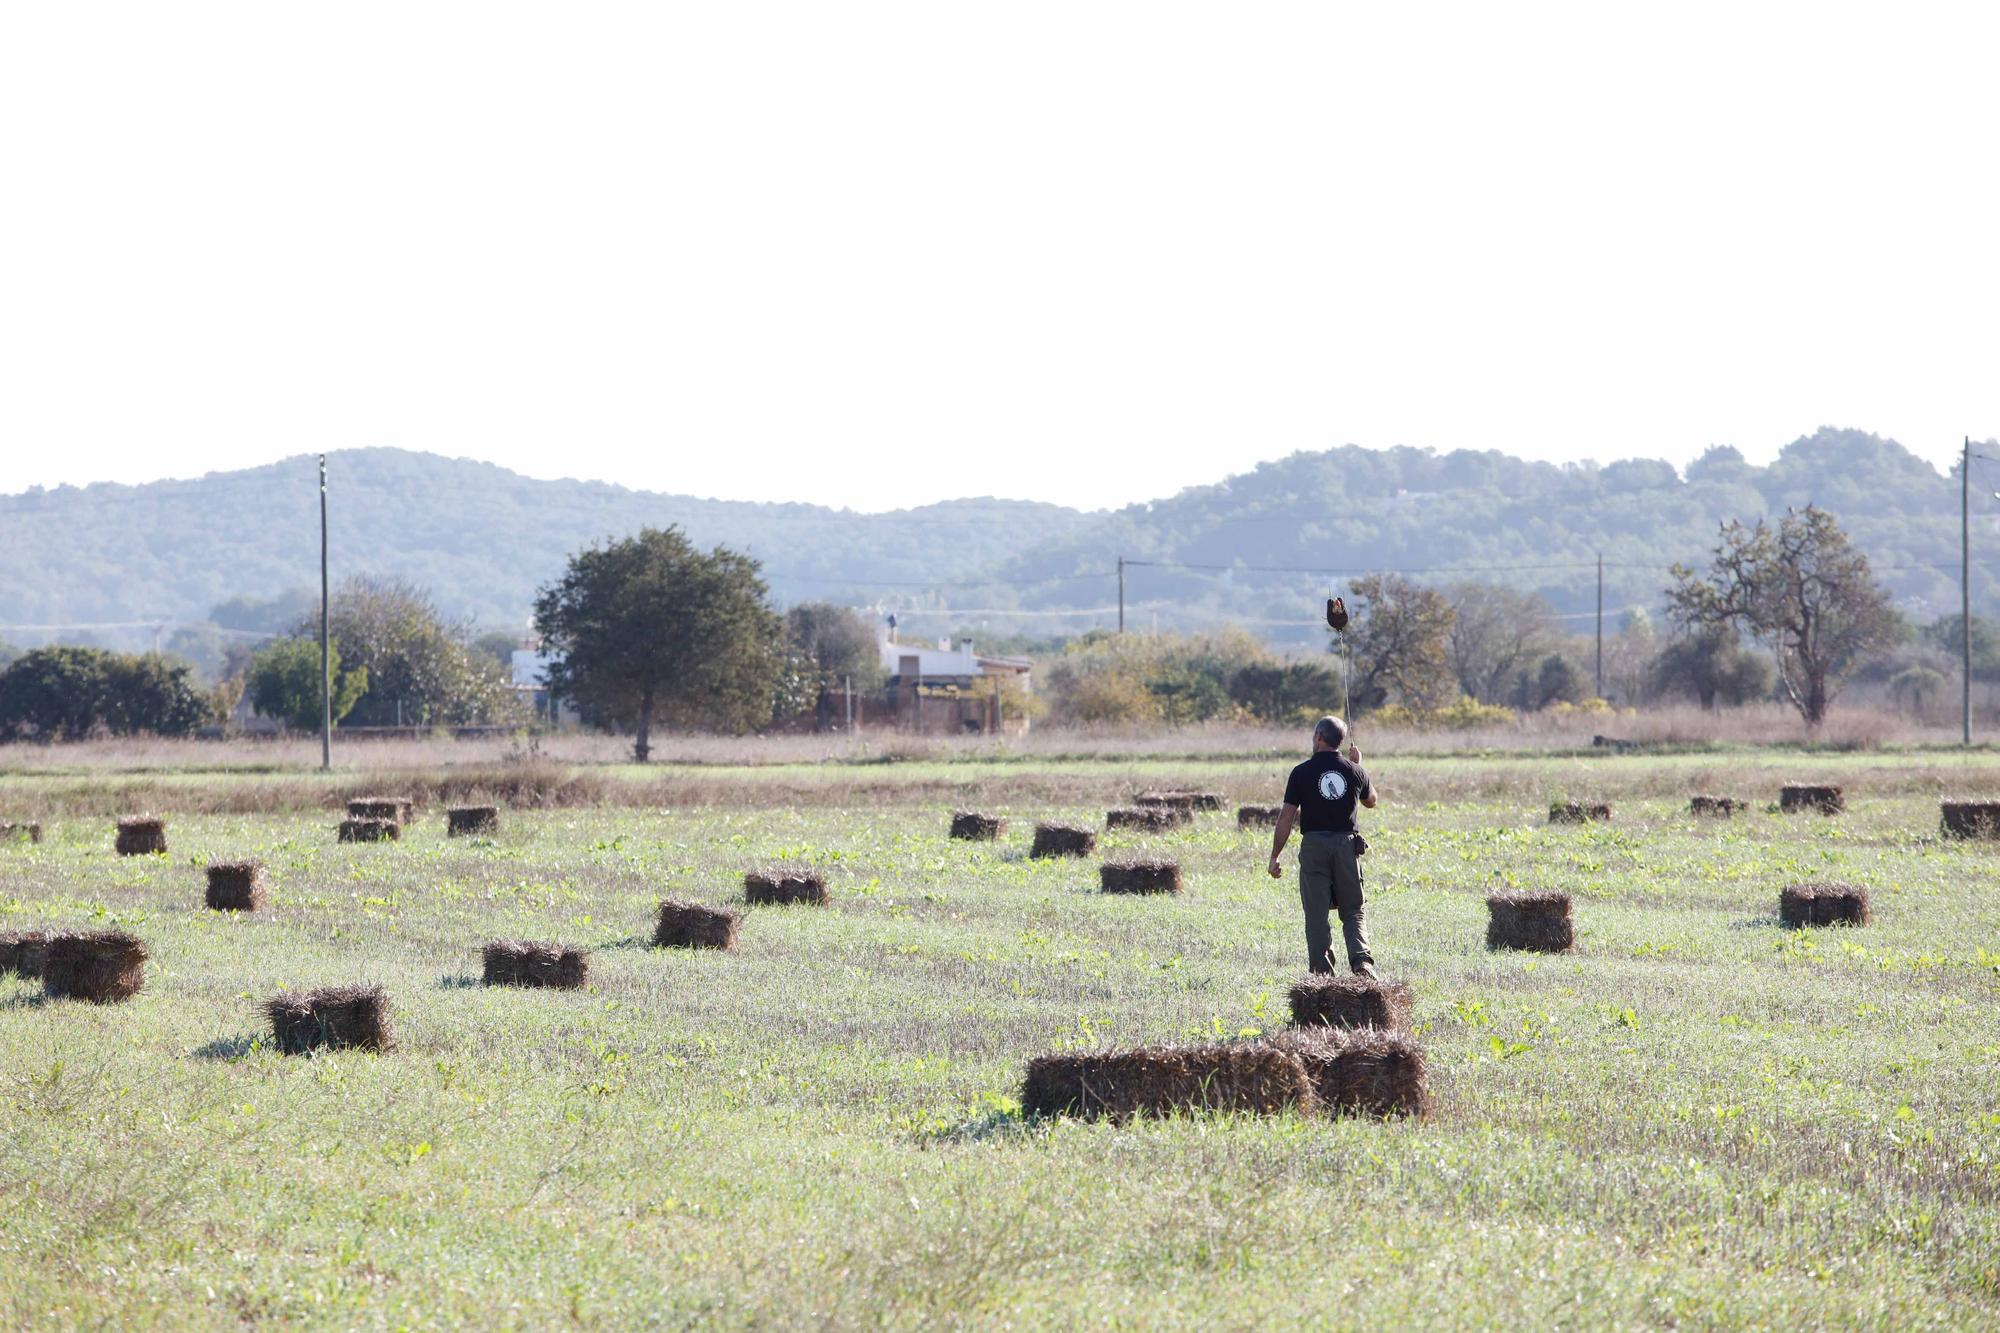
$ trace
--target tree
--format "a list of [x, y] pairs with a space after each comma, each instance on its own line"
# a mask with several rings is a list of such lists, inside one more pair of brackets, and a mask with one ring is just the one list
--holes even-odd
[[[345, 661], [367, 672], [368, 687], [350, 714], [353, 725], [470, 725], [513, 722], [523, 713], [506, 674], [492, 657], [473, 654], [467, 647], [465, 627], [446, 624], [425, 592], [402, 580], [358, 575], [345, 580], [334, 592], [330, 616], [331, 639]], [[317, 607], [295, 629], [294, 638], [317, 640]]]
[[1735, 628], [1726, 626], [1704, 626], [1675, 637], [1653, 658], [1648, 675], [1649, 687], [1657, 694], [1681, 693], [1693, 696], [1703, 709], [1713, 711], [1719, 703], [1737, 706], [1768, 695], [1773, 685], [1773, 671], [1767, 659], [1741, 645]]
[[774, 707], [774, 716], [792, 717], [812, 707], [816, 712], [816, 725], [822, 730], [832, 729], [837, 711], [830, 691], [844, 684], [857, 691], [879, 684], [884, 676], [875, 629], [869, 618], [851, 608], [825, 602], [795, 604], [785, 614], [785, 627], [789, 644], [788, 667]]
[[1537, 594], [1490, 584], [1460, 583], [1447, 590], [1454, 617], [1446, 638], [1446, 654], [1462, 693], [1487, 704], [1501, 702], [1509, 687], [1538, 655], [1545, 654], [1555, 639], [1554, 609]]
[[[2000, 632], [1996, 632], [1994, 621], [1975, 614], [1972, 618], [1972, 672], [1975, 680], [1989, 679], [2000, 674]], [[1962, 663], [1965, 643], [1964, 620], [1962, 614], [1954, 613], [1941, 617], [1923, 628], [1920, 637], [1923, 642], [1942, 651], [1955, 663]]]
[[[1415, 584], [1400, 574], [1371, 574], [1353, 581], [1348, 591], [1355, 604], [1353, 623], [1345, 633], [1352, 637], [1353, 673], [1350, 700], [1355, 711], [1369, 711], [1394, 699], [1418, 714], [1446, 705], [1458, 689], [1446, 646], [1455, 618], [1451, 604], [1441, 592]], [[1337, 635], [1332, 649], [1339, 651]]]
[[172, 736], [189, 734], [209, 719], [209, 703], [193, 683], [190, 667], [155, 654], [125, 655], [88, 647], [56, 646], [30, 651], [0, 672], [0, 737], [75, 741], [101, 731], [114, 735], [149, 734]]
[[[286, 726], [299, 731], [317, 731], [321, 725], [323, 679], [319, 647], [316, 641], [295, 638], [279, 640], [257, 654], [246, 673], [246, 687], [254, 707], [263, 715], [283, 721]], [[332, 722], [336, 725], [346, 718], [370, 687], [367, 667], [343, 670], [338, 644], [329, 646], [329, 663], [333, 688], [330, 696]]]
[[1540, 710], [1558, 703], [1580, 703], [1592, 697], [1592, 683], [1584, 671], [1567, 655], [1557, 652], [1545, 655], [1539, 663], [1521, 670], [1513, 692], [1515, 706], [1528, 711]]
[[1810, 505], [1790, 512], [1774, 527], [1761, 518], [1753, 527], [1734, 520], [1723, 524], [1709, 574], [1704, 578], [1685, 566], [1673, 566], [1675, 585], [1667, 589], [1672, 618], [1683, 631], [1726, 625], [1745, 630], [1771, 648], [1782, 690], [1810, 727], [1818, 728], [1846, 679], [1871, 656], [1894, 645], [1901, 625], [1886, 593], [1831, 514]]
[[471, 641], [468, 647], [476, 659], [490, 659], [511, 677], [513, 654], [521, 645], [519, 635], [503, 631], [492, 631], [480, 634]]
[[553, 659], [547, 676], [553, 694], [573, 700], [592, 717], [635, 728], [634, 756], [643, 763], [650, 757], [650, 734], [656, 723], [743, 733], [769, 721], [784, 662], [783, 623], [769, 605], [757, 561], [720, 545], [707, 553], [695, 549], [678, 527], [668, 526], [573, 553], [561, 578], [538, 593], [534, 623]]
[[1253, 663], [1240, 668], [1229, 679], [1229, 696], [1235, 703], [1261, 721], [1289, 724], [1339, 711], [1340, 683], [1337, 671], [1319, 662]]

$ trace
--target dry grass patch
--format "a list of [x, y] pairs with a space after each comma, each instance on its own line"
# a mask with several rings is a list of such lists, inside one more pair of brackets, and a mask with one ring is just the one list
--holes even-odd
[[395, 1048], [388, 1000], [383, 989], [379, 985], [326, 988], [300, 994], [286, 993], [274, 997], [265, 1004], [277, 1048], [285, 1054], [300, 1054], [316, 1049], [359, 1049], [383, 1052]]

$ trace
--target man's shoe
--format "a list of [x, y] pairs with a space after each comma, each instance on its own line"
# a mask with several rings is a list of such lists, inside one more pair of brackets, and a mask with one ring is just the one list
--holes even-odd
[[1370, 980], [1379, 980], [1379, 976], [1372, 962], [1363, 962], [1353, 966], [1352, 971], [1358, 977]]

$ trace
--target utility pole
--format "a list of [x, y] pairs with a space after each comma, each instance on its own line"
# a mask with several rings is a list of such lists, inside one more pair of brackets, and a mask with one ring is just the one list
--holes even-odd
[[1962, 744], [1969, 747], [1971, 743], [1971, 694], [1972, 658], [1970, 596], [1970, 545], [1969, 524], [1970, 466], [1971, 456], [1969, 435], [1964, 438], [1961, 471], [1962, 582]]
[[319, 455], [319, 486], [321, 529], [320, 560], [322, 589], [320, 631], [322, 678], [322, 770], [330, 772], [331, 762], [330, 739], [331, 732], [330, 625], [328, 558], [327, 488], [326, 456]]
[[1604, 610], [1604, 580], [1601, 550], [1597, 555], [1596, 631], [1595, 681], [1597, 698], [1604, 698], [1604, 679], [1603, 656], [1604, 632], [1603, 614]]
[[1121, 554], [1118, 558], [1117, 567], [1118, 591], [1118, 632], [1122, 635], [1125, 631], [1125, 559]]

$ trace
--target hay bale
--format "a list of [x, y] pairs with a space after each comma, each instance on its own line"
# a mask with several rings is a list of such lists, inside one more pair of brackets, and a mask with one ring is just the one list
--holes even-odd
[[1548, 824], [1573, 824], [1580, 825], [1585, 823], [1612, 820], [1612, 809], [1607, 803], [1556, 802], [1551, 805], [1548, 816]]
[[1275, 827], [1282, 815], [1282, 805], [1246, 805], [1238, 808], [1236, 817], [1239, 829], [1257, 827]]
[[1780, 898], [1780, 918], [1782, 925], [1788, 928], [1814, 927], [1841, 924], [1858, 926], [1868, 924], [1871, 918], [1869, 898], [1866, 890], [1858, 885], [1808, 882], [1782, 888]]
[[1102, 893], [1135, 894], [1180, 893], [1183, 887], [1180, 869], [1176, 860], [1151, 855], [1108, 859], [1100, 865], [1100, 885]]
[[1413, 989], [1405, 983], [1358, 977], [1342, 977], [1329, 974], [1310, 974], [1291, 986], [1289, 997], [1293, 1022], [1301, 1026], [1321, 1026], [1345, 1029], [1378, 1028], [1387, 1031], [1406, 1031], [1414, 1001]]
[[1187, 809], [1170, 806], [1134, 806], [1107, 810], [1106, 825], [1108, 829], [1122, 829], [1146, 832], [1164, 832], [1191, 822], [1192, 816]]
[[783, 904], [805, 903], [816, 906], [826, 904], [830, 897], [824, 877], [819, 871], [804, 867], [760, 869], [747, 873], [744, 882], [746, 902], [753, 904]]
[[1716, 795], [1698, 794], [1690, 797], [1689, 810], [1691, 815], [1699, 817], [1731, 818], [1747, 809], [1747, 802], [1732, 797]]
[[154, 816], [134, 816], [117, 819], [115, 849], [119, 856], [164, 853], [168, 851], [164, 820]]
[[492, 806], [456, 806], [447, 809], [448, 837], [490, 835], [497, 833], [499, 824], [497, 807]]
[[38, 822], [16, 823], [0, 823], [0, 842], [21, 842], [40, 845], [43, 835], [42, 825]]
[[1036, 823], [1030, 854], [1031, 858], [1041, 858], [1090, 855], [1096, 850], [1097, 836], [1095, 830], [1081, 826], [1052, 823]]
[[1135, 794], [1132, 804], [1139, 807], [1183, 810], [1191, 816], [1195, 807], [1195, 793], [1187, 791], [1146, 791]]
[[1313, 1086], [1316, 1105], [1327, 1115], [1384, 1118], [1396, 1116], [1427, 1117], [1433, 1107], [1426, 1058], [1420, 1045], [1406, 1035], [1370, 1028], [1346, 1029], [1322, 1025], [1287, 1029], [1263, 1039], [1266, 1044], [1299, 1059]]
[[1197, 1046], [1165, 1046], [1096, 1053], [1060, 1053], [1036, 1057], [1028, 1063], [1021, 1096], [1022, 1112], [1028, 1117], [1074, 1116], [1123, 1122], [1137, 1115], [1161, 1116], [1204, 1110], [1235, 1111], [1270, 1114], [1293, 1108], [1310, 1110], [1315, 1104], [1314, 1088], [1302, 1062], [1294, 1055], [1266, 1044], [1245, 1042]]
[[952, 812], [950, 819], [949, 837], [953, 839], [977, 841], [988, 841], [996, 839], [1005, 831], [1007, 822], [1004, 817], [975, 811], [959, 810]]
[[62, 931], [48, 935], [41, 967], [45, 994], [50, 998], [76, 998], [99, 1004], [121, 1002], [136, 994], [144, 986], [144, 969], [150, 953], [142, 940], [125, 931]]
[[396, 820], [369, 818], [350, 818], [342, 821], [338, 831], [338, 841], [344, 843], [357, 843], [399, 840], [402, 827]]
[[415, 806], [410, 798], [365, 797], [349, 800], [346, 804], [346, 813], [350, 818], [391, 820], [403, 824], [412, 823]]
[[519, 940], [499, 940], [488, 943], [483, 950], [483, 984], [562, 989], [583, 989], [588, 979], [588, 954], [585, 950], [558, 944]]
[[386, 1051], [394, 1048], [389, 1004], [382, 987], [377, 985], [325, 988], [301, 994], [281, 993], [266, 1003], [266, 1011], [272, 1025], [276, 1047], [285, 1054], [301, 1054], [317, 1048]]
[[0, 975], [10, 972], [25, 980], [37, 980], [41, 978], [50, 937], [48, 932], [31, 930], [0, 932]]
[[211, 863], [207, 868], [206, 906], [216, 910], [254, 911], [263, 909], [267, 904], [262, 862], [254, 858], [241, 861]]
[[1516, 949], [1543, 952], [1567, 952], [1574, 947], [1575, 940], [1570, 898], [1566, 893], [1548, 891], [1493, 894], [1486, 899], [1489, 911], [1487, 942], [1488, 949]]
[[737, 912], [670, 898], [659, 903], [659, 920], [652, 943], [657, 947], [709, 948], [726, 950], [735, 947], [742, 917]]
[[1831, 816], [1844, 811], [1844, 792], [1839, 785], [1786, 784], [1780, 788], [1780, 810], [1788, 813], [1809, 811]]
[[1947, 837], [1986, 840], [2000, 840], [2000, 801], [1955, 800], [1942, 802], [1940, 825], [1942, 834]]

